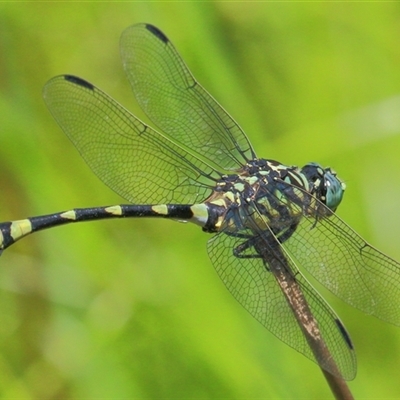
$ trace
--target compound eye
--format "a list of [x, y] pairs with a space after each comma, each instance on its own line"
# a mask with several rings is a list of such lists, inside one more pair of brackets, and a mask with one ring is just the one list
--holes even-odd
[[330, 209], [334, 212], [342, 200], [345, 188], [345, 184], [339, 180], [335, 172], [328, 168], [322, 168], [318, 163], [308, 163], [302, 168], [302, 172], [306, 177], [310, 185], [310, 193], [314, 195]]
[[333, 211], [335, 211], [342, 200], [345, 188], [345, 184], [339, 180], [336, 176], [330, 169], [326, 169], [324, 178], [325, 182], [325, 205]]

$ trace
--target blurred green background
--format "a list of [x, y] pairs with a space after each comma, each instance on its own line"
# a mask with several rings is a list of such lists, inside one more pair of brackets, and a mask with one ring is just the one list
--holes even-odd
[[[334, 167], [348, 187], [339, 215], [368, 240], [394, 258], [400, 259], [400, 218], [398, 205], [400, 196], [400, 3], [256, 3], [226, 2], [48, 3], [1, 3], [0, 9], [0, 220], [11, 220], [73, 208], [103, 205], [123, 202], [93, 175], [45, 108], [40, 92], [50, 77], [64, 72], [81, 76], [100, 87], [141, 117], [122, 70], [118, 46], [119, 35], [128, 25], [147, 21], [161, 28], [172, 40], [196, 76], [244, 128], [260, 156], [299, 166], [311, 160]], [[130, 398], [141, 399], [269, 399], [332, 398], [317, 366], [275, 338], [247, 314], [223, 286], [208, 259], [206, 249], [207, 235], [195, 226], [155, 220], [114, 220], [58, 228], [26, 238], [5, 252], [0, 259], [0, 397], [24, 399]], [[400, 330], [354, 310], [323, 291], [350, 331], [358, 354], [358, 377], [349, 385], [357, 398], [399, 398]]]

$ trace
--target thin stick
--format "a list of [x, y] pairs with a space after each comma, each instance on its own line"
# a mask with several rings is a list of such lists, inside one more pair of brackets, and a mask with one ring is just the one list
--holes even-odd
[[[275, 257], [269, 257], [270, 253], [262, 255], [268, 260], [268, 266], [275, 277], [291, 308], [298, 323], [316, 359], [319, 364], [328, 364], [330, 370], [333, 374], [320, 367], [329, 386], [336, 400], [355, 400], [345, 380], [339, 376], [341, 376], [340, 372], [322, 336], [316, 320], [313, 315], [298, 283], [289, 271], [290, 271], [287, 261], [281, 250], [274, 248]], [[278, 253], [279, 258], [276, 257]]]
[[354, 400], [354, 398], [345, 380], [331, 374], [327, 371], [322, 368], [321, 369], [322, 373], [323, 373], [325, 378], [329, 385], [333, 394], [337, 400]]

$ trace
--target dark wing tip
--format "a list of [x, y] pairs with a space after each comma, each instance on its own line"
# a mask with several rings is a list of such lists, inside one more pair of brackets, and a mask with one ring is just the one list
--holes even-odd
[[145, 24], [146, 29], [148, 30], [154, 35], [162, 41], [167, 44], [169, 41], [169, 40], [163, 32], [153, 25], [149, 24]]
[[335, 321], [338, 328], [343, 337], [347, 344], [350, 349], [352, 350], [354, 349], [352, 341], [351, 341], [349, 333], [347, 331], [342, 323], [339, 319], [336, 319]]
[[76, 84], [91, 90], [94, 90], [94, 86], [90, 83], [83, 79], [72, 75], [64, 75], [64, 79], [69, 82]]

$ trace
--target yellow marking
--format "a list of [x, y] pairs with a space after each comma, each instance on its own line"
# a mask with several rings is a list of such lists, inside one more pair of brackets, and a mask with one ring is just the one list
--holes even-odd
[[152, 210], [158, 214], [163, 215], [168, 215], [168, 207], [165, 205], [154, 205], [156, 206], [152, 206]]
[[248, 185], [252, 185], [256, 183], [259, 179], [257, 176], [254, 176], [246, 178], [246, 181], [250, 184]]
[[281, 164], [276, 165], [272, 163], [268, 162], [268, 167], [272, 170], [279, 172], [283, 169], [285, 169], [285, 167]]
[[106, 207], [105, 210], [108, 213], [114, 215], [122, 215], [122, 208], [119, 206], [118, 205], [114, 206]]
[[245, 187], [243, 183], [236, 183], [234, 186], [236, 190], [240, 191], [238, 192], [243, 192]]
[[298, 188], [295, 188], [294, 186], [293, 190], [294, 194], [300, 199], [303, 199], [304, 197], [304, 195], [302, 191]]
[[235, 202], [235, 198], [234, 193], [230, 192], [226, 192], [228, 193], [225, 193], [225, 197], [232, 202]]
[[76, 220], [76, 215], [75, 211], [71, 210], [60, 214], [60, 217], [64, 219], [75, 220]]
[[[215, 224], [214, 228], [218, 231], [221, 227], [222, 225], [222, 221], [223, 223], [224, 219], [223, 217], [219, 217], [216, 223]], [[231, 226], [234, 228], [236, 227], [232, 224], [228, 224]]]
[[291, 172], [289, 177], [288, 175], [284, 180], [286, 182], [290, 184], [294, 184], [291, 182], [294, 180], [296, 181], [298, 185], [304, 185], [304, 181], [303, 181], [302, 177], [300, 177], [296, 174], [292, 174]]
[[211, 201], [210, 203], [211, 203], [218, 206], [226, 207], [226, 202], [225, 202], [224, 198], [219, 198], [221, 199], [216, 199]]
[[10, 235], [13, 239], [15, 241], [27, 235], [32, 232], [32, 225], [30, 221], [27, 219], [23, 219], [25, 220], [20, 220], [12, 222], [11, 224], [10, 231]]
[[[257, 203], [263, 205], [265, 208], [269, 210], [272, 209], [271, 205], [267, 198], [268, 197], [264, 197], [257, 200]], [[277, 193], [280, 194], [280, 192]]]
[[2, 249], [4, 244], [4, 236], [1, 230], [0, 231], [0, 249]]
[[204, 204], [195, 204], [191, 206], [191, 210], [193, 213], [193, 223], [203, 226], [205, 225], [208, 219], [208, 209], [206, 205]]

